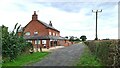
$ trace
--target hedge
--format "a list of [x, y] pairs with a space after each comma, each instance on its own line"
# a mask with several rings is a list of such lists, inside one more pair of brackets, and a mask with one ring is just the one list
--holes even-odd
[[105, 64], [103, 65], [110, 66], [120, 66], [120, 39], [119, 41], [117, 40], [100, 40], [96, 41], [86, 41], [85, 43], [89, 48], [91, 50], [92, 54], [96, 56], [96, 58], [97, 58], [101, 59], [98, 61], [102, 61], [101, 62]]

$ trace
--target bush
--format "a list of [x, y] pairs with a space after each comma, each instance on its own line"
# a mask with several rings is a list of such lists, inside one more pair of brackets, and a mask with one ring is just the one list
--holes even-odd
[[12, 61], [18, 56], [22, 54], [23, 52], [30, 51], [28, 49], [32, 48], [32, 44], [27, 42], [26, 41], [23, 37], [24, 36], [18, 36], [18, 31], [20, 27], [19, 25], [17, 28], [17, 24], [16, 24], [12, 32], [10, 33], [8, 32], [7, 27], [3, 26], [2, 27], [2, 55], [4, 63], [6, 60], [5, 60], [7, 57], [7, 60]]
[[120, 46], [116, 43], [118, 43], [118, 40], [106, 40], [102, 41], [104, 40], [100, 40], [98, 41], [89, 41], [85, 42], [86, 46], [87, 44], [89, 48], [94, 55], [101, 59], [100, 61], [106, 65], [111, 65], [109, 66], [113, 65], [111, 66], [116, 66], [120, 65], [119, 60], [120, 60], [119, 56], [120, 58], [120, 53], [119, 55], [120, 51], [118, 46]]

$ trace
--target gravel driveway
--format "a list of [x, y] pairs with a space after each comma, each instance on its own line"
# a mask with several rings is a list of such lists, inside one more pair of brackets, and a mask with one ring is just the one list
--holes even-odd
[[82, 52], [84, 51], [84, 46], [85, 48], [84, 44], [80, 43], [78, 44], [76, 44], [66, 47], [54, 50], [52, 53], [47, 56], [42, 60], [41, 61], [36, 63], [32, 65], [29, 66], [73, 66], [80, 57]]

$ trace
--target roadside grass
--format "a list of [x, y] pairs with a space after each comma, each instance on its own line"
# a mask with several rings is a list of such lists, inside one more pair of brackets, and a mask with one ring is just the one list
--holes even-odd
[[103, 66], [101, 62], [98, 61], [100, 60], [93, 55], [91, 53], [87, 46], [86, 46], [84, 50], [84, 52], [78, 61], [79, 62], [75, 65], [78, 67], [83, 66], [88, 66], [92, 67], [93, 66], [97, 66], [99, 68], [101, 66]]
[[24, 54], [20, 56], [17, 57], [14, 61], [10, 62], [11, 61], [3, 63], [2, 65], [3, 67], [10, 66], [24, 66], [25, 65], [34, 63], [41, 60], [42, 59], [47, 55], [50, 53], [46, 52], [41, 52], [43, 53], [39, 52], [36, 52], [32, 54]]
[[0, 64], [0, 68], [2, 67], [2, 64]]

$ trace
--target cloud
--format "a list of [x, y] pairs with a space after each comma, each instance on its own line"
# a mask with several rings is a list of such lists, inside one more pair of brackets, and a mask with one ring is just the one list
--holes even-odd
[[38, 0], [34, 1], [30, 0], [33, 2], [118, 2], [118, 0]]
[[[50, 19], [52, 21], [53, 25], [56, 29], [60, 30], [61, 34], [61, 36], [75, 36], [79, 37], [82, 35], [86, 35], [88, 39], [94, 39], [95, 37], [95, 13], [92, 13], [91, 9], [103, 9], [103, 12], [99, 13], [98, 16], [98, 38], [102, 39], [103, 38], [118, 38], [118, 31], [115, 29], [118, 29], [117, 24], [118, 26], [118, 17], [117, 19], [118, 14], [118, 10], [117, 3], [97, 3], [91, 2], [93, 3], [85, 2], [84, 3], [78, 2], [51, 2], [40, 2], [39, 0], [37, 1], [21, 1], [14, 0], [7, 2], [3, 1], [0, 3], [0, 8], [1, 10], [0, 15], [1, 21], [0, 25], [4, 24], [5, 25], [9, 27], [9, 30], [12, 30], [14, 26], [17, 22], [23, 26], [24, 26], [31, 20], [32, 16], [34, 10], [36, 10], [39, 18], [38, 19], [47, 23], [49, 23]], [[5, 7], [6, 8], [1, 7], [1, 6], [5, 6]], [[7, 6], [4, 5], [6, 4], [4, 3], [8, 4]]]

